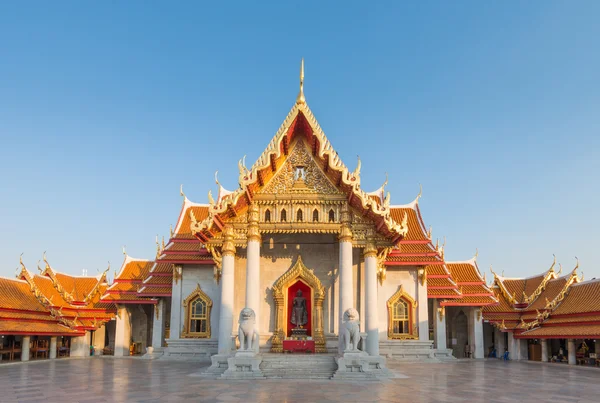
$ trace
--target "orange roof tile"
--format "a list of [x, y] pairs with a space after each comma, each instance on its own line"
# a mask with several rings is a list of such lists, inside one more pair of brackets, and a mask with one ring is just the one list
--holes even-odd
[[565, 298], [557, 307], [552, 314], [552, 316], [588, 312], [600, 312], [600, 280], [592, 280], [589, 281], [573, 284]]
[[29, 285], [26, 281], [1, 277], [0, 278], [0, 308], [34, 311], [37, 312], [49, 312], [38, 300], [33, 294]]
[[596, 324], [592, 325], [581, 325], [559, 326], [545, 326], [521, 333], [518, 337], [521, 338], [584, 338], [600, 338], [600, 325]]
[[78, 335], [83, 333], [80, 331], [73, 330], [67, 327], [57, 323], [41, 322], [24, 322], [4, 321], [0, 321], [0, 334], [36, 334], [43, 335], [41, 334], [60, 335]]
[[407, 241], [412, 241], [417, 240], [424, 241], [428, 240], [426, 231], [424, 228], [424, 224], [420, 216], [420, 212], [417, 201], [405, 206], [390, 206], [390, 213], [393, 220], [398, 223], [402, 222], [405, 213], [407, 214], [408, 232], [403, 240]]
[[115, 283], [121, 280], [141, 280], [145, 279], [150, 270], [154, 264], [154, 262], [148, 260], [134, 259], [128, 256], [126, 256], [121, 268], [115, 279]]

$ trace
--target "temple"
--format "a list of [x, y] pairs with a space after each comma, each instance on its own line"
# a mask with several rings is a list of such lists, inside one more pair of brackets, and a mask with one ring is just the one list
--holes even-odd
[[418, 207], [421, 193], [409, 204], [393, 205], [385, 183], [371, 192], [362, 189], [360, 159], [353, 170], [343, 163], [307, 105], [304, 93], [304, 67], [302, 63], [299, 95], [287, 116], [256, 162], [248, 168], [243, 157], [238, 163], [238, 188], [228, 191], [214, 175], [219, 189], [215, 198], [210, 190], [205, 204], [191, 202], [181, 189], [183, 204], [168, 242], [156, 240], [157, 252], [151, 260], [135, 259], [127, 255], [110, 285], [105, 272], [95, 277], [66, 275], [52, 269], [44, 254], [45, 268], [33, 275], [22, 262], [16, 279], [0, 278], [0, 358], [28, 360], [40, 350], [43, 356], [110, 354], [117, 356], [144, 354], [149, 358], [211, 360], [213, 373], [237, 377], [232, 366], [263, 355], [261, 369], [252, 368], [253, 377], [268, 374], [266, 362], [281, 353], [336, 356], [337, 375], [349, 371], [384, 372], [386, 359], [446, 361], [457, 358], [509, 357], [513, 359], [558, 359], [561, 349], [573, 364], [580, 349], [595, 355], [594, 339], [600, 336], [600, 286], [596, 280], [583, 282], [576, 269], [564, 277], [552, 267], [541, 275], [526, 279], [510, 279], [495, 275], [490, 285], [477, 266], [477, 257], [457, 262], [445, 261], [444, 245], [434, 242]]

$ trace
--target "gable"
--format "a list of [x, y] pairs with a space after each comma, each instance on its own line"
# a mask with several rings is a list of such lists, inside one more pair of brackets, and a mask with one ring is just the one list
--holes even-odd
[[[292, 150], [288, 157], [270, 181], [257, 193], [262, 194], [312, 193], [331, 195], [339, 194], [343, 194], [334, 186], [315, 161], [303, 140], [298, 140], [292, 146]], [[297, 167], [303, 167], [304, 174], [304, 178], [298, 178], [296, 171]]]

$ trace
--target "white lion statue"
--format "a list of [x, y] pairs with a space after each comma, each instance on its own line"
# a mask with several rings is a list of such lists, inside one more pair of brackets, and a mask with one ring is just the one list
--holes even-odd
[[245, 307], [240, 313], [239, 320], [239, 324], [238, 335], [240, 343], [240, 347], [239, 351], [253, 351], [257, 350], [258, 346], [258, 334], [255, 328], [256, 316], [254, 311], [250, 308]]
[[343, 322], [342, 337], [343, 342], [345, 346], [345, 351], [358, 351], [358, 343], [360, 339], [359, 318], [359, 314], [357, 310], [353, 308], [350, 308], [344, 312]]

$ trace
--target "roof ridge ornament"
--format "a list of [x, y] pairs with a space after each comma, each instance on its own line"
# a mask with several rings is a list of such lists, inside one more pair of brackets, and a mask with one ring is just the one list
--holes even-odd
[[304, 74], [304, 60], [302, 57], [301, 61], [300, 78], [300, 88], [299, 93], [296, 100], [296, 104], [305, 104], [306, 102], [305, 97], [303, 92]]

